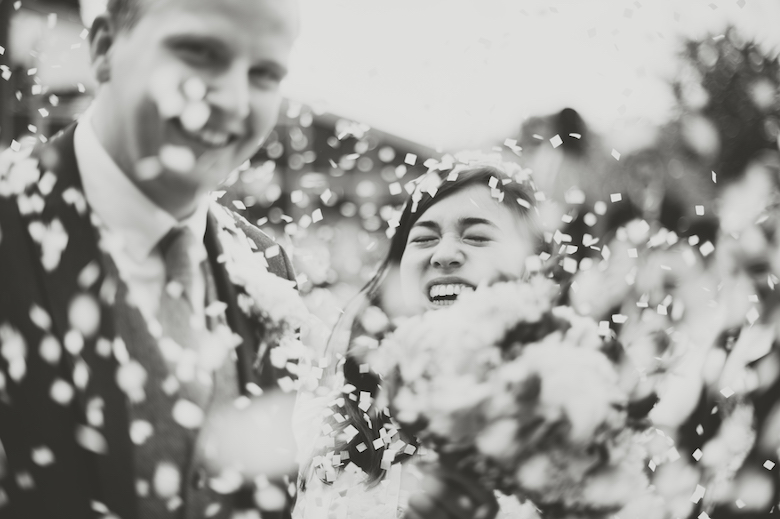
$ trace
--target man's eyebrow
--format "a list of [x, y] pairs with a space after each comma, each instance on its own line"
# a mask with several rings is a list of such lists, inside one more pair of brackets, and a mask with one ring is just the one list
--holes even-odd
[[207, 34], [200, 34], [184, 33], [182, 34], [170, 34], [164, 40], [166, 44], [174, 47], [184, 44], [196, 44], [210, 47], [221, 52], [227, 51], [228, 47], [225, 42], [220, 39]]
[[283, 65], [273, 60], [262, 60], [253, 66], [252, 68], [269, 69], [278, 75], [282, 78], [286, 77], [288, 73], [288, 69]]

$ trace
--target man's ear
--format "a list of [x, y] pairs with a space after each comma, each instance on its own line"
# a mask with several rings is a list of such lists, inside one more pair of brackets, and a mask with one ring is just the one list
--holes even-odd
[[96, 78], [99, 83], [104, 83], [109, 81], [111, 76], [110, 57], [110, 51], [116, 36], [116, 29], [115, 25], [108, 15], [104, 13], [96, 17], [93, 22], [89, 35], [92, 66]]

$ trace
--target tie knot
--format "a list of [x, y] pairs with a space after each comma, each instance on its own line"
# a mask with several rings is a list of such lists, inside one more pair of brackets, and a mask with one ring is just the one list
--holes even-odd
[[160, 249], [165, 263], [167, 282], [177, 282], [188, 297], [192, 295], [192, 288], [197, 270], [204, 258], [202, 245], [187, 226], [172, 229], [160, 242]]

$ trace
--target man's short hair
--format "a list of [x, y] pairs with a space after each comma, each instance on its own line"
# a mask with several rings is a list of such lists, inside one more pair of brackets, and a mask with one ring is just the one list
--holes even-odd
[[142, 5], [143, 0], [108, 0], [107, 7], [107, 12], [113, 22], [119, 30], [124, 30], [131, 29], [139, 19], [141, 15]]

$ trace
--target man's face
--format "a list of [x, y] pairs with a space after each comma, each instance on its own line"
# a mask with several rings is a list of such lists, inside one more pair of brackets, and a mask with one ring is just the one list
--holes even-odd
[[216, 187], [231, 171], [250, 158], [276, 123], [281, 97], [278, 85], [286, 73], [290, 52], [297, 33], [297, 13], [293, 2], [285, 0], [142, 0], [141, 17], [131, 29], [114, 31], [114, 37], [106, 55], [111, 75], [103, 84], [99, 93], [104, 100], [95, 116], [98, 136], [114, 160], [150, 197], [163, 206], [178, 198], [183, 200]]

